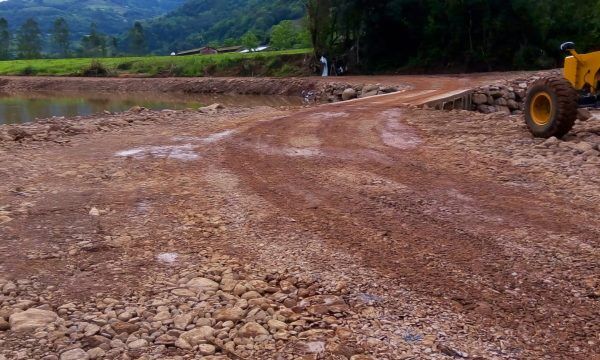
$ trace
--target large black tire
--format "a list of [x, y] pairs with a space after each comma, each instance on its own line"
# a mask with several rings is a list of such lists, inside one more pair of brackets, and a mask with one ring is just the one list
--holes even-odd
[[567, 134], [572, 128], [577, 117], [579, 95], [570, 83], [562, 77], [549, 77], [535, 81], [528, 90], [525, 105], [525, 118], [528, 128], [535, 137], [548, 138], [553, 136], [560, 138]]

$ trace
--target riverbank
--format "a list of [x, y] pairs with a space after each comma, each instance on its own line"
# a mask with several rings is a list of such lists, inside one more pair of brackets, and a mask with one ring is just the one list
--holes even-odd
[[313, 77], [291, 77], [285, 78], [263, 77], [246, 78], [242, 77], [154, 78], [103, 78], [14, 76], [12, 77], [0, 77], [0, 93], [11, 94], [40, 93], [54, 93], [67, 94], [96, 92], [94, 93], [128, 94], [133, 93], [166, 94], [173, 97], [179, 94], [188, 98], [198, 95], [208, 94], [227, 95], [251, 95], [300, 97], [304, 99], [305, 103], [332, 102], [367, 97], [395, 92], [411, 88], [411, 85], [404, 83], [401, 77], [333, 77], [329, 78]]

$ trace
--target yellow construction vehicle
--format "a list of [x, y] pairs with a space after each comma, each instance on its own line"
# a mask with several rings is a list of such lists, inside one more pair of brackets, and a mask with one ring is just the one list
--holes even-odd
[[599, 99], [600, 71], [600, 52], [581, 54], [577, 53], [574, 43], [568, 42], [561, 45], [561, 50], [568, 52], [572, 55], [565, 58], [563, 77], [554, 76], [540, 79], [534, 82], [528, 89], [525, 105], [525, 119], [528, 127], [533, 135], [537, 137], [548, 138], [554, 136], [559, 138], [567, 134], [573, 126], [577, 117], [579, 107], [595, 106]]

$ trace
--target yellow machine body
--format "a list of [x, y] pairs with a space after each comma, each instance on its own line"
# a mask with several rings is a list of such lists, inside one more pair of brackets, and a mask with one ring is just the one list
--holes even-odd
[[593, 94], [597, 92], [600, 79], [600, 52], [596, 52], [585, 54], [579, 54], [574, 50], [570, 50], [571, 55], [565, 59], [564, 70], [564, 76], [573, 86], [577, 90], [582, 90], [589, 86], [589, 91]]

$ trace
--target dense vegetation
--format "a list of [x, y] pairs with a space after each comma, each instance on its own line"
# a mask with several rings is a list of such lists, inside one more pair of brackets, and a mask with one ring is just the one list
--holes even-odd
[[[563, 57], [558, 48], [560, 42], [574, 40], [581, 51], [597, 50], [600, 45], [600, 0], [549, 0], [541, 1], [519, 0], [84, 0], [22, 0], [23, 8], [16, 6], [17, 0], [0, 2], [0, 59], [51, 57], [105, 57], [130, 55], [163, 54], [205, 46], [224, 46], [243, 45], [249, 49], [267, 43], [274, 49], [316, 48], [313, 64], [319, 66], [318, 59], [322, 54], [336, 64], [346, 65], [351, 72], [387, 71], [478, 71], [543, 68], [559, 66]], [[182, 5], [162, 16], [137, 22], [132, 19], [163, 11], [178, 3]], [[118, 14], [119, 27], [112, 27], [106, 17], [112, 18]], [[8, 8], [13, 10], [7, 22], [1, 18]], [[90, 22], [83, 26], [83, 18]], [[37, 17], [25, 19], [29, 15]]]
[[244, 54], [232, 53], [213, 55], [177, 57], [168, 56], [146, 57], [127, 57], [94, 59], [84, 58], [62, 59], [24, 60], [0, 61], [0, 75], [29, 75], [52, 76], [125, 76], [130, 75], [153, 76], [293, 76], [307, 75], [306, 64], [311, 53], [309, 49]]
[[284, 20], [297, 20], [303, 18], [305, 11], [303, 0], [187, 0], [184, 4], [169, 14], [148, 22], [146, 29], [149, 46], [154, 52], [163, 53], [202, 46], [206, 44], [215, 43], [226, 45], [237, 45], [241, 37], [250, 30], [262, 44], [266, 42], [271, 28]]
[[522, 69], [558, 66], [563, 55], [558, 51], [559, 43], [573, 39], [581, 50], [599, 49], [600, 43], [600, 0], [548, 0], [542, 1], [520, 0], [307, 0], [312, 36], [318, 54], [327, 54], [332, 58], [340, 58], [352, 67], [371, 70], [407, 68], [421, 70], [485, 71], [499, 69]]

